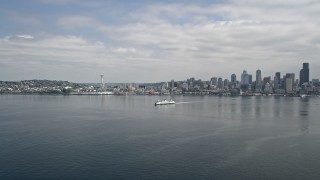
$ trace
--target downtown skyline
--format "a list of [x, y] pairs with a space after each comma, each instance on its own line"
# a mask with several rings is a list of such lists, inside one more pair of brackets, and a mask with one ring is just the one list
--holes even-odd
[[245, 70], [254, 77], [257, 69], [262, 69], [262, 77], [274, 76], [276, 72], [287, 73], [294, 73], [298, 79], [302, 62], [310, 62], [310, 80], [320, 77], [319, 67], [320, 36], [317, 31], [320, 27], [318, 16], [320, 11], [320, 3], [315, 1], [256, 1], [252, 2], [244, 1], [161, 1], [155, 2], [144, 0], [132, 1], [85, 1], [63, 0], [54, 1], [50, 0], [33, 0], [31, 1], [16, 1], [4, 2], [0, 10], [0, 24], [2, 28], [0, 32], [0, 80], [7, 81], [16, 81], [26, 79], [46, 79], [67, 80], [73, 82], [98, 82], [100, 74], [104, 74], [105, 82], [159, 82], [173, 79], [182, 80], [188, 77], [196, 77], [203, 80], [218, 76], [228, 80], [233, 72], [237, 75], [237, 79], [241, 78], [241, 73]]
[[[5, 81], [12, 82], [16, 81], [35, 80], [44, 80], [63, 81], [67, 81], [75, 83], [97, 83], [97, 84], [101, 83], [101, 82], [114, 84], [114, 83], [118, 84], [135, 83], [141, 84], [150, 83], [159, 83], [166, 82], [170, 83], [172, 80], [176, 82], [180, 82], [184, 81], [189, 78], [192, 78], [196, 80], [200, 80], [209, 82], [212, 81], [212, 78], [216, 78], [218, 84], [218, 79], [221, 79], [223, 81], [228, 80], [230, 84], [234, 81], [236, 83], [243, 84], [243, 80], [242, 77], [244, 73], [247, 74], [249, 79], [245, 81], [251, 82], [248, 84], [252, 84], [252, 82], [256, 82], [258, 80], [260, 85], [263, 78], [270, 78], [271, 81], [274, 81], [275, 76], [279, 76], [279, 80], [283, 77], [279, 75], [293, 74], [295, 78], [293, 79], [299, 81], [299, 87], [302, 84], [300, 80], [303, 79], [304, 82], [310, 82], [315, 79], [315, 80], [320, 79], [320, 77], [310, 77], [310, 74], [309, 63], [305, 62], [302, 63], [302, 69], [296, 70], [297, 71], [285, 72], [276, 71], [272, 74], [263, 74], [262, 70], [259, 68], [252, 72], [250, 72], [245, 69], [241, 72], [228, 72], [229, 76], [229, 77], [220, 76], [220, 75], [212, 76], [208, 76], [208, 77], [203, 79], [198, 77], [199, 76], [191, 76], [185, 77], [181, 79], [163, 79], [159, 81], [137, 82], [139, 81], [125, 81], [121, 82], [113, 81], [107, 81], [101, 80], [101, 75], [104, 78], [105, 75], [100, 74], [98, 77], [95, 77], [95, 80], [91, 82], [81, 82], [71, 81], [67, 79], [49, 79], [41, 77], [43, 75], [41, 74], [36, 74], [34, 78], [26, 79], [25, 78], [16, 80], [4, 80], [0, 79], [0, 81]], [[308, 80], [306, 81], [301, 75], [301, 71], [303, 70], [304, 64], [308, 64]], [[300, 74], [298, 73], [293, 73], [296, 72], [300, 72]], [[263, 87], [259, 87], [260, 89]]]
[[276, 72], [274, 77], [268, 76], [262, 77], [262, 72], [260, 69], [256, 70], [256, 80], [253, 79], [253, 75], [244, 70], [241, 75], [241, 79], [237, 80], [236, 74], [232, 74], [230, 79], [223, 79], [220, 77], [213, 77], [209, 80], [203, 80], [192, 77], [185, 80], [173, 80], [164, 82], [144, 83], [137, 83], [133, 82], [127, 83], [104, 83], [104, 75], [100, 75], [101, 80], [100, 83], [74, 83], [66, 81], [48, 80], [41, 80], [39, 79], [19, 81], [0, 81], [0, 93], [9, 94], [43, 94], [88, 95], [203, 95], [236, 96], [240, 95], [245, 96], [255, 96], [266, 95], [289, 96], [294, 97], [298, 96], [302, 97], [319, 95], [320, 89], [319, 79], [309, 79], [309, 63], [304, 62], [300, 71], [300, 76], [296, 78], [295, 73], [285, 73], [282, 77], [280, 72]]

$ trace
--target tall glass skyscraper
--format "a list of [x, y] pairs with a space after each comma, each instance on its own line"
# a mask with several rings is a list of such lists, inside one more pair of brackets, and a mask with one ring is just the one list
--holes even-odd
[[280, 89], [281, 87], [281, 80], [280, 76], [281, 78], [281, 73], [280, 72], [276, 72], [275, 74], [274, 81], [274, 89], [277, 90], [275, 89]]
[[262, 84], [261, 71], [259, 68], [256, 72], [256, 84], [255, 91], [257, 92], [261, 92], [262, 90]]
[[223, 87], [223, 82], [221, 77], [219, 77], [218, 80], [218, 89], [222, 89]]
[[244, 85], [249, 85], [249, 76], [246, 70], [245, 69], [241, 75], [241, 84]]
[[303, 67], [300, 71], [300, 86], [304, 83], [309, 83], [309, 63], [303, 63]]
[[231, 88], [235, 88], [237, 83], [236, 76], [237, 75], [233, 74], [231, 76]]
[[247, 91], [249, 87], [249, 75], [245, 69], [241, 75], [241, 89], [245, 91]]

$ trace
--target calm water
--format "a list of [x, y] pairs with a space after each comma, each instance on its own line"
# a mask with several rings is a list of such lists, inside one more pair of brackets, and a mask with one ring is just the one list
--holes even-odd
[[0, 95], [0, 179], [256, 179], [320, 179], [320, 98], [305, 99], [280, 97], [246, 97], [176, 96], [172, 98], [179, 104], [154, 107], [154, 102], [160, 97], [154, 96], [68, 96]]

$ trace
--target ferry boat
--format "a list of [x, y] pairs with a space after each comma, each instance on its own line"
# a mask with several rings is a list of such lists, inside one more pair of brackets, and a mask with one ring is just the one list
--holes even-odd
[[305, 98], [309, 96], [305, 94], [301, 94], [300, 96], [301, 98]]
[[154, 104], [157, 105], [165, 105], [176, 104], [174, 103], [176, 102], [171, 99], [170, 101], [166, 100], [160, 101], [159, 100]]

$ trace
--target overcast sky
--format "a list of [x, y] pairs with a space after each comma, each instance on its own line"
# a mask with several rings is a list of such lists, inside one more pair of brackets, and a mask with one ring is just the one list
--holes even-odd
[[295, 73], [297, 79], [303, 62], [310, 62], [310, 78], [320, 78], [320, 17], [320, 0], [233, 0], [223, 1], [219, 0], [185, 1], [112, 0], [12, 0], [0, 2], [0, 80], [47, 79], [66, 80], [74, 82], [99, 82], [99, 74], [105, 74], [105, 82], [156, 82], [173, 80], [184, 80], [191, 77], [208, 81], [211, 77], [229, 78], [234, 72], [239, 80], [243, 70], [247, 70], [255, 78], [255, 72], [258, 68], [262, 70], [262, 76], [274, 76], [275, 71]]

